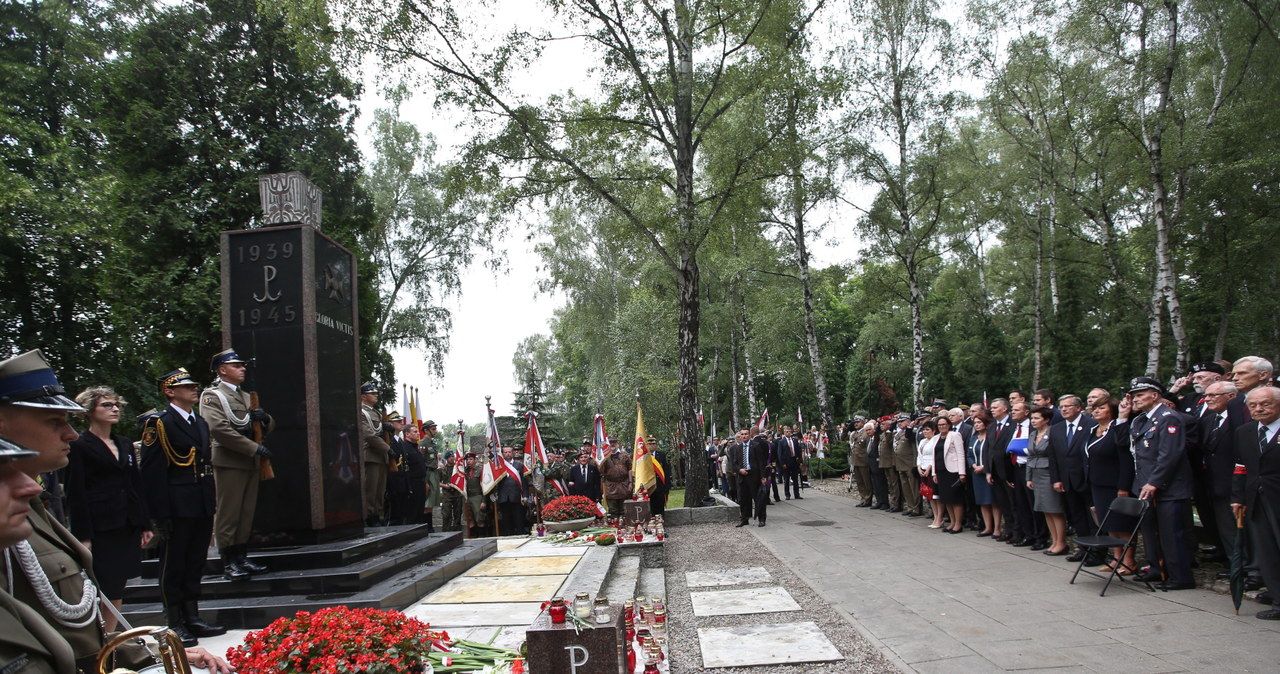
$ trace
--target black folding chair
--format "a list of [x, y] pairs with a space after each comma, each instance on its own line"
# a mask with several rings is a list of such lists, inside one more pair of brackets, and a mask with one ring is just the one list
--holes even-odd
[[[1104, 551], [1107, 563], [1112, 566], [1110, 574], [1106, 575], [1084, 568], [1086, 561], [1094, 555], [1085, 554], [1069, 583], [1074, 584], [1078, 575], [1082, 572], [1107, 581], [1099, 595], [1103, 597], [1111, 582], [1118, 577], [1123, 584], [1127, 578], [1119, 573], [1122, 568], [1128, 571], [1135, 579], [1144, 584], [1149, 591], [1155, 592], [1155, 588], [1139, 572], [1137, 568], [1131, 567], [1123, 561], [1129, 550], [1136, 548], [1136, 540], [1143, 521], [1148, 513], [1150, 502], [1130, 497], [1116, 497], [1111, 504], [1107, 517], [1100, 523], [1096, 536], [1076, 536], [1075, 543], [1087, 553]], [[1126, 540], [1111, 536], [1108, 522], [1114, 515], [1134, 517], [1135, 522]], [[1112, 553], [1113, 548], [1120, 548], [1119, 557]]]

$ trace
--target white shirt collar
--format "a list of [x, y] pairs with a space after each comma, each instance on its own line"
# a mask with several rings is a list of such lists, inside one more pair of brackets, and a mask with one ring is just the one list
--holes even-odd
[[1267, 429], [1267, 437], [1268, 441], [1273, 440], [1277, 432], [1280, 431], [1280, 418], [1279, 418], [1264, 427]]
[[195, 415], [194, 409], [191, 411], [184, 410], [172, 403], [170, 403], [169, 406], [175, 413], [185, 420], [188, 420]]

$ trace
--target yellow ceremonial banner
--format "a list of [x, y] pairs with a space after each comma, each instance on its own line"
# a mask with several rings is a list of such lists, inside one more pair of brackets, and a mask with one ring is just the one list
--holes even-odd
[[648, 453], [645, 439], [647, 435], [644, 423], [643, 412], [639, 402], [637, 400], [637, 416], [633, 457], [634, 490], [638, 493], [642, 486], [647, 493], [652, 493], [657, 483], [657, 477], [654, 470], [653, 457]]

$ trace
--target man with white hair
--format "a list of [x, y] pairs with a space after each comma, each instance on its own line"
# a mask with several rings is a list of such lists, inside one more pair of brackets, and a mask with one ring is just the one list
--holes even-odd
[[1237, 389], [1238, 395], [1246, 398], [1249, 393], [1259, 386], [1269, 386], [1272, 380], [1274, 369], [1272, 364], [1269, 360], [1256, 356], [1246, 356], [1234, 361], [1230, 377]]
[[1254, 561], [1260, 569], [1263, 580], [1272, 593], [1272, 607], [1256, 614], [1257, 619], [1280, 620], [1280, 564], [1280, 389], [1268, 386], [1256, 386], [1247, 397], [1246, 404], [1253, 418], [1251, 422], [1238, 427], [1234, 437], [1236, 462], [1232, 486], [1232, 510], [1245, 519], [1249, 538], [1253, 544]]

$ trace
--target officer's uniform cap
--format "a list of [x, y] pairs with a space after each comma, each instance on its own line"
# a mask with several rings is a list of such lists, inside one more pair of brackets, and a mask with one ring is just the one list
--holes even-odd
[[1164, 387], [1156, 380], [1149, 377], [1142, 376], [1131, 379], [1127, 388], [1127, 393], [1131, 394], [1139, 391], [1150, 390], [1156, 391], [1162, 398], [1165, 394]]
[[360, 394], [377, 394], [378, 391], [375, 385], [371, 382], [365, 382], [360, 388]]
[[0, 464], [6, 463], [11, 460], [16, 459], [37, 456], [39, 453], [0, 437]]
[[198, 387], [199, 383], [193, 379], [185, 368], [178, 368], [163, 375], [157, 380], [158, 386], [161, 390], [183, 386], [194, 386]]
[[86, 412], [85, 408], [65, 396], [65, 390], [42, 353], [37, 349], [0, 361], [0, 404], [75, 412]]
[[242, 364], [247, 363], [232, 349], [226, 349], [216, 354], [211, 358], [210, 367], [210, 372], [216, 372], [222, 364], [236, 363]]

